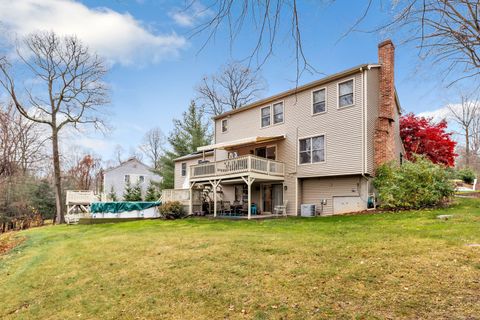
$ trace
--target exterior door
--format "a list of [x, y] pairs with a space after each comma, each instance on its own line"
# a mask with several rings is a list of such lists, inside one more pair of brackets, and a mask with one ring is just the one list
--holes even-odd
[[270, 184], [266, 184], [262, 186], [262, 192], [263, 208], [263, 212], [265, 213], [269, 213], [273, 212], [272, 203], [272, 185]]
[[273, 213], [275, 206], [283, 204], [283, 184], [266, 184], [262, 186], [262, 193], [263, 213]]
[[274, 144], [273, 146], [261, 147], [255, 149], [255, 155], [259, 157], [266, 158], [272, 160], [276, 160], [276, 147]]

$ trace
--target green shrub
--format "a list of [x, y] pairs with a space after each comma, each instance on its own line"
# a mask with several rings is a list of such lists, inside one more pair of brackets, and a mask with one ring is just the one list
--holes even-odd
[[473, 184], [475, 177], [476, 179], [476, 175], [475, 173], [472, 169], [468, 168], [464, 168], [457, 171], [457, 178], [463, 180], [463, 182], [467, 183], [468, 184]]
[[400, 166], [394, 163], [385, 164], [379, 167], [374, 181], [374, 185], [378, 192], [379, 203], [381, 207], [389, 209], [415, 209], [438, 206], [451, 199], [454, 193], [454, 186], [449, 179], [449, 175], [443, 166], [434, 164], [424, 157], [417, 157], [414, 162], [406, 161]]
[[178, 201], [171, 201], [163, 203], [159, 208], [159, 211], [162, 217], [166, 219], [176, 219], [184, 217], [185, 215], [182, 204]]

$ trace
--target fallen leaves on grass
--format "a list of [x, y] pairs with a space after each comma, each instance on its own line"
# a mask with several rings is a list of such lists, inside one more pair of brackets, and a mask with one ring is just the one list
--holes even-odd
[[25, 240], [25, 239], [26, 238], [17, 236], [14, 232], [10, 232], [3, 235], [0, 235], [0, 255], [4, 254], [8, 252], [17, 246]]

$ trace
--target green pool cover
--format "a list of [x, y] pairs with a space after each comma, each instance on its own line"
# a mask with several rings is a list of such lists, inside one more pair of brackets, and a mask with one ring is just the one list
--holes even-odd
[[139, 210], [143, 210], [161, 205], [161, 202], [95, 202], [91, 204], [91, 213], [116, 213], [132, 211]]

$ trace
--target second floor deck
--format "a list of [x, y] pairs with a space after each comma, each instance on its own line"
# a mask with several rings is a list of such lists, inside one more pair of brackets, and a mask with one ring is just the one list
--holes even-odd
[[282, 162], [268, 159], [252, 155], [247, 155], [231, 159], [227, 159], [219, 161], [203, 163], [196, 165], [190, 166], [190, 181], [197, 181], [213, 179], [225, 179], [248, 175], [256, 175], [267, 178], [274, 179], [283, 180], [285, 173], [285, 164]]

